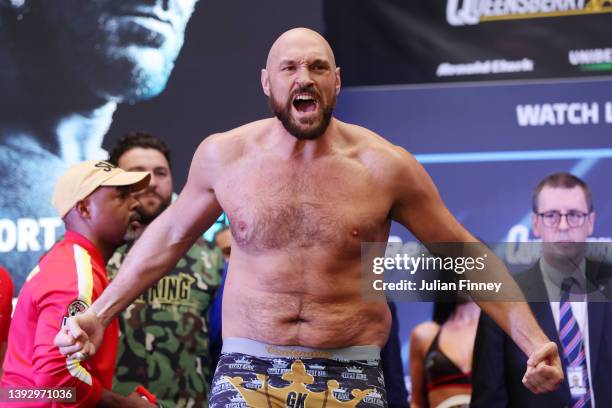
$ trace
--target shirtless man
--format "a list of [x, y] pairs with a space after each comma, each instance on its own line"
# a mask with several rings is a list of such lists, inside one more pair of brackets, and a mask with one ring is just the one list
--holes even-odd
[[[340, 87], [340, 72], [328, 43], [317, 33], [301, 27], [282, 34], [272, 46], [260, 79], [275, 117], [254, 122], [227, 132], [206, 137], [195, 153], [187, 183], [179, 198], [149, 226], [123, 263], [117, 278], [87, 312], [70, 321], [68, 330], [60, 332], [55, 341], [64, 353], [94, 354], [105, 326], [144, 290], [164, 274], [224, 210], [229, 218], [232, 230], [232, 255], [224, 294], [223, 313], [224, 351], [213, 384], [211, 404], [229, 399], [256, 406], [275, 397], [291, 406], [303, 405], [304, 398], [341, 398], [346, 388], [346, 400], [363, 398], [362, 404], [377, 403], [372, 395], [384, 395], [379, 376], [372, 373], [371, 365], [388, 336], [390, 315], [386, 302], [364, 302], [361, 289], [360, 248], [362, 242], [387, 242], [391, 219], [404, 225], [423, 242], [472, 242], [476, 241], [447, 210], [427, 173], [412, 155], [368, 130], [333, 118], [332, 114]], [[524, 302], [481, 302], [481, 307], [496, 320], [530, 358], [524, 384], [536, 393], [555, 389], [563, 378], [556, 346], [544, 335]], [[509, 279], [500, 272], [492, 272], [490, 279]], [[322, 373], [329, 376], [324, 382], [316, 375]], [[347, 358], [349, 367], [337, 368]], [[274, 374], [285, 373], [283, 382]]]

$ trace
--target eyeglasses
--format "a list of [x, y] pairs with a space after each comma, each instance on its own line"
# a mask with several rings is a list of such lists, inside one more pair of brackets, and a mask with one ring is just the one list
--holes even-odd
[[567, 223], [570, 227], [575, 228], [583, 226], [585, 221], [589, 214], [576, 210], [572, 210], [566, 213], [562, 213], [558, 211], [550, 211], [536, 214], [541, 217], [543, 222], [544, 226], [549, 227], [557, 227], [560, 223], [562, 217], [565, 217]]

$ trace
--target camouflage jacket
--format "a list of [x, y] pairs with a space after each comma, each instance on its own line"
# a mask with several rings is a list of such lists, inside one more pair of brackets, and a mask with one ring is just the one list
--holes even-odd
[[[156, 395], [163, 407], [206, 407], [213, 370], [209, 349], [208, 318], [209, 307], [220, 284], [223, 267], [223, 258], [220, 250], [201, 238], [179, 261], [175, 268], [150, 288], [119, 316], [120, 334], [113, 390], [127, 396], [139, 383]], [[107, 270], [112, 280], [131, 245], [125, 245], [117, 250], [108, 263]]]

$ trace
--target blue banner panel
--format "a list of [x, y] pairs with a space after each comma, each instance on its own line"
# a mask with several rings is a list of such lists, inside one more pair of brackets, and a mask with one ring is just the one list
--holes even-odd
[[[487, 241], [524, 240], [529, 237], [530, 207], [532, 190], [543, 177], [557, 171], [568, 171], [584, 179], [592, 188], [597, 218], [595, 236], [604, 238], [612, 236], [612, 216], [607, 208], [612, 196], [607, 182], [612, 166], [612, 80], [607, 79], [523, 84], [509, 84], [355, 88], [342, 91], [336, 114], [342, 120], [367, 127], [414, 154], [431, 175], [447, 205], [455, 215], [472, 233]], [[405, 239], [411, 238], [404, 229], [394, 225], [391, 233]]]

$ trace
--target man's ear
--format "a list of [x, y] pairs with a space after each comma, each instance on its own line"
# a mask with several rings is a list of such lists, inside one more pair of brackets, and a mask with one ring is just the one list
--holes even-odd
[[269, 97], [270, 96], [269, 79], [269, 75], [266, 69], [265, 68], [261, 70], [261, 82], [263, 91], [265, 95]]
[[336, 67], [335, 73], [336, 81], [335, 90], [336, 88], [336, 96], [338, 96], [340, 92], [341, 86], [341, 74], [340, 67]]
[[542, 228], [538, 215], [532, 212], [531, 217], [531, 224], [533, 233], [536, 238], [541, 238], [541, 226]]
[[594, 231], [595, 217], [595, 211], [592, 211], [587, 217], [586, 223], [587, 221], [588, 235], [590, 236], [592, 235]]
[[90, 207], [90, 200], [87, 198], [84, 199], [77, 202], [74, 208], [81, 218], [86, 219], [87, 219], [91, 218]]

